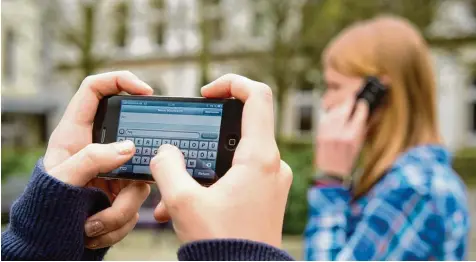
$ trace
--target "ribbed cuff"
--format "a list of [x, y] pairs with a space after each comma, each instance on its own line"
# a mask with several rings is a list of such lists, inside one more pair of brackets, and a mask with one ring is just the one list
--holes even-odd
[[97, 189], [75, 187], [64, 183], [47, 174], [43, 165], [43, 159], [40, 159], [35, 168], [31, 179], [24, 192], [17, 201], [13, 204], [10, 215], [10, 225], [8, 231], [2, 234], [2, 259], [11, 260], [23, 259], [32, 260], [44, 259], [53, 260], [75, 260], [90, 259], [101, 260], [107, 250], [86, 251], [84, 244], [84, 225], [87, 218], [91, 215], [110, 206], [109, 200], [105, 194]]
[[182, 261], [202, 261], [206, 260], [217, 261], [287, 261], [295, 260], [288, 254], [282, 250], [267, 244], [248, 240], [234, 239], [214, 239], [212, 240], [204, 240], [188, 243], [180, 247], [178, 251], [178, 259]]

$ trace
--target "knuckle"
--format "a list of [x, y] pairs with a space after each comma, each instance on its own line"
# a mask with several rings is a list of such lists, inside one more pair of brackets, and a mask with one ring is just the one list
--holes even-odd
[[80, 86], [80, 88], [84, 89], [85, 88], [90, 88], [94, 82], [97, 78], [97, 76], [95, 75], [90, 75], [86, 77], [85, 77], [81, 83]]
[[278, 150], [274, 150], [269, 153], [261, 154], [256, 154], [252, 156], [252, 158], [258, 160], [260, 166], [263, 171], [268, 172], [275, 172], [279, 170], [280, 166], [280, 161], [281, 161], [279, 152]]
[[224, 79], [230, 80], [234, 80], [240, 77], [239, 76], [239, 75], [232, 73], [227, 73], [221, 77]]
[[99, 172], [99, 163], [102, 161], [98, 161], [98, 145], [96, 144], [89, 144], [83, 149], [84, 151], [84, 161], [89, 165], [95, 170], [98, 172]]
[[119, 209], [116, 216], [115, 221], [115, 228], [119, 228], [126, 224], [128, 220], [127, 218], [126, 211], [121, 209]]
[[259, 81], [256, 87], [256, 91], [257, 90], [261, 97], [265, 98], [267, 100], [272, 101], [273, 99], [273, 93], [271, 88], [267, 85]]
[[132, 71], [126, 70], [121, 70], [123, 71], [119, 71], [118, 74], [124, 77], [131, 78], [136, 78], [136, 75], [131, 72]]

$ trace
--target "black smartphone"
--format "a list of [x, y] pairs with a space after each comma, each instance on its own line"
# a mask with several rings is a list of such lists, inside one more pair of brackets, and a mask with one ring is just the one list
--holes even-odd
[[[383, 100], [387, 92], [387, 87], [381, 83], [377, 77], [369, 76], [365, 78], [365, 82], [363, 86], [357, 95], [356, 100], [362, 99], [366, 100], [369, 106], [369, 112], [368, 117], [370, 118], [377, 107], [379, 107]], [[355, 111], [355, 105], [354, 108]]]
[[231, 165], [235, 149], [241, 137], [241, 123], [243, 103], [236, 99], [215, 99], [174, 97], [117, 95], [103, 98], [100, 102], [94, 122], [93, 129], [93, 143], [109, 143], [126, 140], [134, 141], [136, 148], [135, 154], [127, 163], [107, 174], [100, 174], [99, 177], [114, 179], [153, 181], [149, 165], [151, 160], [157, 153], [158, 148], [163, 144], [172, 144], [181, 150], [185, 159], [187, 172], [201, 184], [212, 184], [227, 172]]

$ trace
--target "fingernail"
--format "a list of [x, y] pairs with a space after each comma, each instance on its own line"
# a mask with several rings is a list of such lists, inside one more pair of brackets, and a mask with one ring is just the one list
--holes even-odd
[[100, 243], [96, 240], [90, 240], [92, 241], [88, 242], [86, 246], [89, 248], [94, 249], [92, 248], [97, 248], [99, 244]]
[[114, 144], [119, 153], [120, 154], [125, 155], [129, 154], [133, 151], [134, 145], [135, 144], [131, 141], [129, 140], [125, 140], [120, 142], [114, 143]]
[[85, 228], [86, 234], [88, 237], [92, 237], [101, 232], [104, 228], [104, 226], [102, 222], [95, 220], [96, 221], [91, 221], [86, 223]]

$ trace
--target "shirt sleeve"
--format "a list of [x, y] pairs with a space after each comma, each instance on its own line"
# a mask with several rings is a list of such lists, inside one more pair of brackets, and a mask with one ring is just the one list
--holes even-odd
[[101, 260], [108, 249], [89, 250], [85, 248], [84, 237], [84, 225], [87, 218], [91, 215], [110, 206], [110, 202], [105, 194], [99, 190], [88, 188], [81, 188], [68, 185], [47, 174], [43, 166], [43, 160], [40, 159], [35, 168], [31, 179], [25, 190], [12, 206], [10, 214], [10, 223], [8, 229], [1, 235], [1, 260]]
[[282, 250], [264, 243], [241, 239], [214, 239], [210, 240], [204, 240], [187, 243], [178, 250], [178, 259], [181, 261], [290, 261], [294, 260], [288, 253]]
[[[432, 247], [440, 245], [444, 235], [444, 227], [443, 220], [431, 202], [429, 196], [421, 194], [410, 187], [403, 187], [392, 189], [368, 198], [359, 213], [363, 214], [357, 220], [351, 219], [350, 192], [343, 188], [313, 188], [309, 190], [308, 195], [310, 206], [310, 217], [305, 234], [305, 260], [425, 260], [430, 258]], [[360, 208], [357, 204], [354, 208]]]

